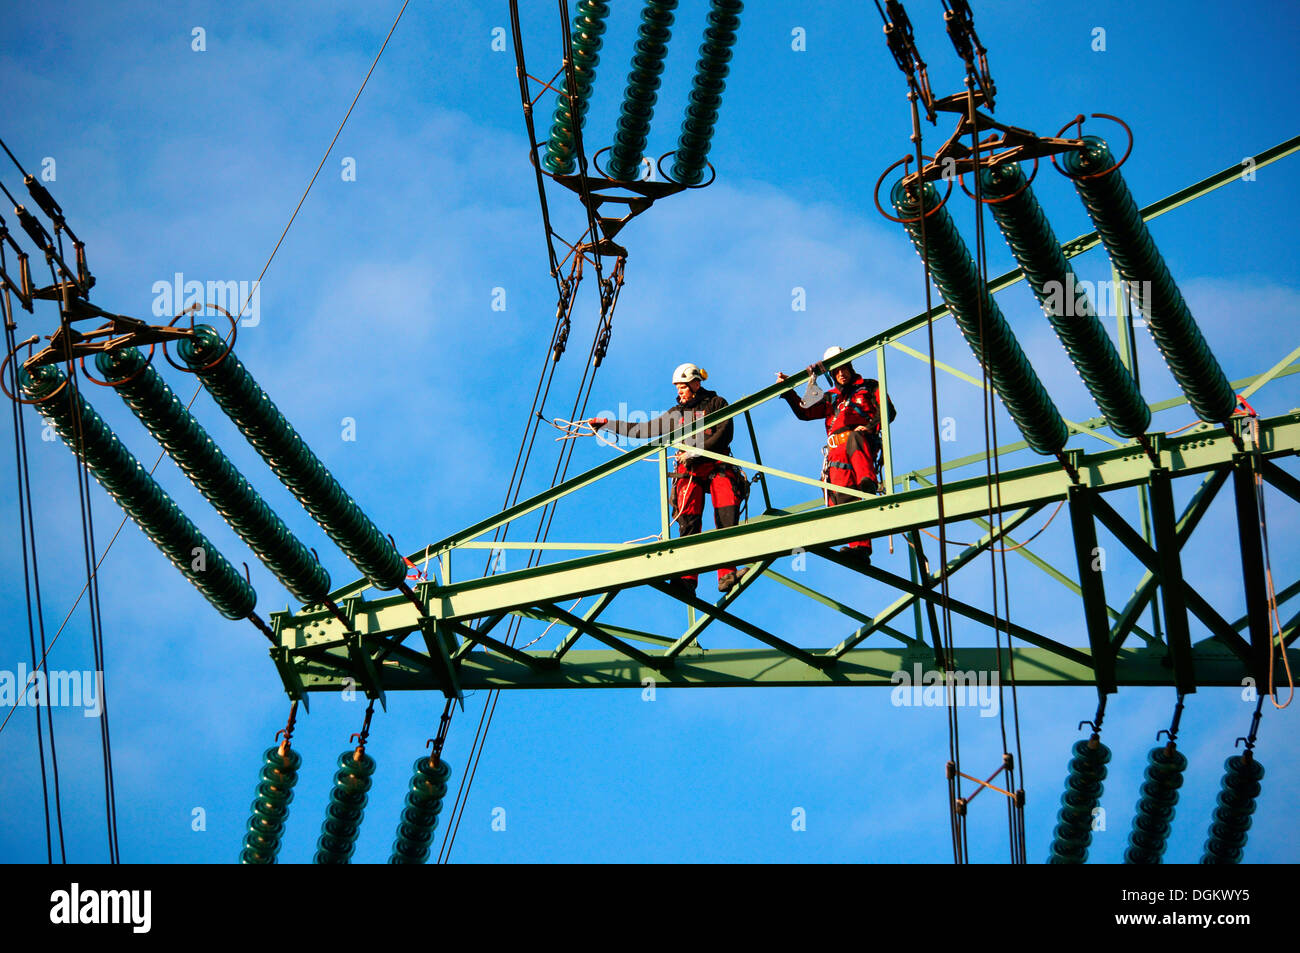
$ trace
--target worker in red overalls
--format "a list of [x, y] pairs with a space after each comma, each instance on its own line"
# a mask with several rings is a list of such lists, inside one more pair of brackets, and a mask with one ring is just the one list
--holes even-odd
[[[808, 392], [802, 403], [793, 389], [782, 394], [796, 416], [802, 420], [825, 420], [827, 435], [822, 481], [868, 493], [879, 493], [880, 437], [879, 386], [877, 381], [863, 378], [856, 373], [850, 362], [835, 369], [833, 376], [837, 386], [826, 393], [816, 387], [811, 367]], [[842, 552], [869, 561], [871, 552], [871, 539], [861, 539], [848, 544]], [[826, 490], [827, 506], [858, 501], [859, 497]], [[844, 350], [833, 345], [824, 353], [823, 362], [829, 361]], [[894, 421], [897, 412], [889, 401], [889, 421]], [[786, 381], [788, 376], [778, 371], [777, 380]]]
[[[745, 477], [737, 467], [686, 451], [677, 451], [675, 462], [672, 505], [681, 537], [697, 534], [701, 529], [705, 493], [712, 495], [716, 528], [734, 527], [738, 521], [739, 507], [747, 491]], [[677, 406], [655, 419], [637, 424], [603, 418], [592, 418], [586, 421], [596, 429], [604, 427], [634, 439], [665, 438], [692, 425], [707, 415], [727, 406], [726, 400], [701, 385], [708, 373], [690, 362], [676, 367], [672, 378], [677, 391]], [[733, 431], [732, 422], [728, 420], [692, 438], [692, 443], [702, 449], [729, 457]], [[729, 592], [740, 579], [736, 567], [718, 568], [719, 592]], [[695, 590], [698, 580], [695, 574], [681, 576], [675, 583], [691, 591]]]

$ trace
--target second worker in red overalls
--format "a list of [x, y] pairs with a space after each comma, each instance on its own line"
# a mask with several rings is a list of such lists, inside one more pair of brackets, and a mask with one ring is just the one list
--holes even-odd
[[[837, 386], [805, 406], [793, 390], [781, 394], [800, 420], [824, 420], [827, 433], [823, 482], [872, 494], [879, 492], [880, 416], [878, 382], [858, 376], [850, 362], [837, 368], [833, 375]], [[871, 541], [865, 538], [848, 544], [844, 552], [870, 559]], [[859, 501], [860, 497], [828, 490], [826, 496], [828, 506]], [[843, 351], [838, 347], [830, 347], [824, 354], [823, 361], [829, 361]], [[896, 414], [891, 400], [888, 419], [892, 422]], [[787, 375], [777, 373], [778, 380], [787, 381]]]

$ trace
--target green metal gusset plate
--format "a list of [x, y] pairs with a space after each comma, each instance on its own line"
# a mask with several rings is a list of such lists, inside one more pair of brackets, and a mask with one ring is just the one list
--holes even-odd
[[380, 700], [381, 706], [386, 710], [386, 699], [383, 683], [376, 665], [359, 633], [351, 633], [346, 637], [345, 646], [351, 670], [354, 674], [356, 682], [362, 687], [367, 698]]
[[463, 692], [459, 682], [457, 666], [452, 660], [452, 656], [458, 647], [456, 637], [450, 626], [440, 625], [433, 618], [420, 621], [420, 631], [426, 645], [431, 674], [445, 697], [458, 699], [463, 708]]
[[284, 684], [287, 696], [293, 701], [302, 701], [305, 711], [309, 711], [309, 705], [302, 680], [287, 648], [283, 646], [273, 646], [270, 650], [271, 657]]

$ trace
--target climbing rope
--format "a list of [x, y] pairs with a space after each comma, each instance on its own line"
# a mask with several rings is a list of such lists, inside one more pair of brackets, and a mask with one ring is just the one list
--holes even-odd
[[[560, 275], [552, 240], [559, 237], [550, 224], [541, 167], [545, 164], [551, 172], [573, 170], [569, 162], [576, 161], [580, 194], [586, 213], [592, 265], [595, 269], [600, 300], [600, 316], [570, 418], [580, 419], [589, 399], [596, 372], [609, 347], [613, 315], [623, 283], [624, 258], [619, 256], [612, 274], [606, 279], [599, 250], [600, 233], [587, 179], [588, 162], [582, 139], [582, 127], [608, 6], [599, 0], [580, 0], [577, 17], [571, 32], [567, 0], [558, 0], [563, 35], [565, 86], [559, 94], [547, 157], [535, 166], [552, 275], [558, 284], [557, 320], [529, 413], [506, 494], [506, 509], [518, 500], [538, 432], [560, 355], [564, 349], [585, 253], [582, 241], [569, 247], [574, 258], [569, 282]], [[455, 839], [500, 694], [497, 689], [489, 694], [471, 745], [467, 772], [463, 774], [436, 861], [446, 862]], [[511, 0], [510, 9], [524, 117], [531, 143], [537, 146], [522, 43], [517, 1]], [[534, 543], [545, 540], [556, 510], [553, 501], [542, 508]], [[561, 451], [550, 486], [564, 479], [575, 446], [570, 442]], [[519, 617], [508, 622], [505, 644], [513, 646], [518, 634]], [[504, 540], [511, 524], [507, 523], [494, 530], [493, 541]], [[527, 562], [530, 567], [540, 559], [540, 550], [534, 549]], [[484, 572], [493, 568], [490, 554]]]
[[[1023, 773], [1014, 667], [1014, 653], [1012, 644], [1006, 547], [998, 547], [991, 554], [990, 565], [996, 657], [999, 676], [999, 724], [1009, 787], [1015, 788], [1015, 771], [1018, 766]], [[986, 363], [984, 349], [987, 345], [982, 306], [978, 306], [981, 349], [982, 411], [985, 428], [986, 489], [988, 496], [988, 521], [991, 528], [995, 523], [1000, 536], [1004, 531], [999, 455], [992, 449], [998, 446], [996, 404], [989, 382], [989, 369]], [[1003, 661], [998, 602], [999, 558], [1001, 562], [1002, 609], [1007, 625], [1007, 653], [1010, 664], [1013, 715], [1015, 720], [1016, 756], [1012, 757], [1008, 750], [1006, 727], [1006, 706], [1002, 703], [1003, 683], [1001, 676]], [[1009, 839], [1012, 863], [1025, 863], [1024, 814], [1025, 791], [1017, 787], [1007, 801]], [[975, 178], [976, 241], [976, 267], [981, 287], [988, 288], [988, 272], [982, 185], [977, 174]], [[980, 157], [974, 91], [979, 79], [976, 73], [969, 42], [962, 43], [950, 22], [950, 32], [961, 53], [964, 48], [967, 68], [968, 115], [972, 128], [972, 149], [976, 159]]]
[[[491, 724], [500, 695], [500, 690], [494, 690], [486, 703], [471, 750], [471, 764], [467, 774], [462, 777], [462, 783], [453, 806], [453, 818], [439, 851], [438, 862], [445, 863], [449, 858], [475, 776], [486, 736]], [[601, 329], [606, 323], [603, 319], [598, 326], [569, 419], [573, 420], [582, 419], [585, 414], [598, 366], [595, 361], [596, 352], [601, 343]], [[553, 487], [565, 479], [576, 444], [569, 440], [563, 446], [549, 485]], [[557, 509], [553, 501], [543, 507], [533, 543], [545, 542]], [[506, 643], [513, 646], [517, 637], [520, 618], [515, 616], [508, 625]], [[617, 288], [611, 296], [602, 295], [602, 317], [617, 304]], [[531, 553], [527, 564], [530, 568], [541, 560], [541, 549], [534, 549]], [[529, 415], [534, 441], [537, 433], [537, 424]]]
[[[1275, 709], [1284, 709], [1292, 703], [1295, 693], [1294, 681], [1290, 667], [1278, 606], [1272, 568], [1266, 517], [1262, 471], [1256, 466], [1254, 474], [1255, 496], [1263, 549], [1268, 606], [1269, 632], [1268, 694]], [[1288, 699], [1284, 704], [1277, 701], [1275, 674], [1275, 663], [1279, 653], [1286, 673], [1289, 691]], [[1253, 446], [1260, 447], [1259, 417], [1242, 396], [1238, 396], [1239, 406], [1244, 407], [1250, 418]]]

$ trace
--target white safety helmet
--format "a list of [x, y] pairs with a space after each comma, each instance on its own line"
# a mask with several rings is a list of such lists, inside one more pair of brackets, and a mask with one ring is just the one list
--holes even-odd
[[828, 361], [842, 353], [844, 349], [839, 346], [830, 346], [824, 353], [822, 360], [824, 362]]
[[692, 363], [683, 363], [676, 368], [673, 374], [672, 382], [675, 384], [683, 384], [688, 383], [693, 380], [707, 380], [707, 372]]

